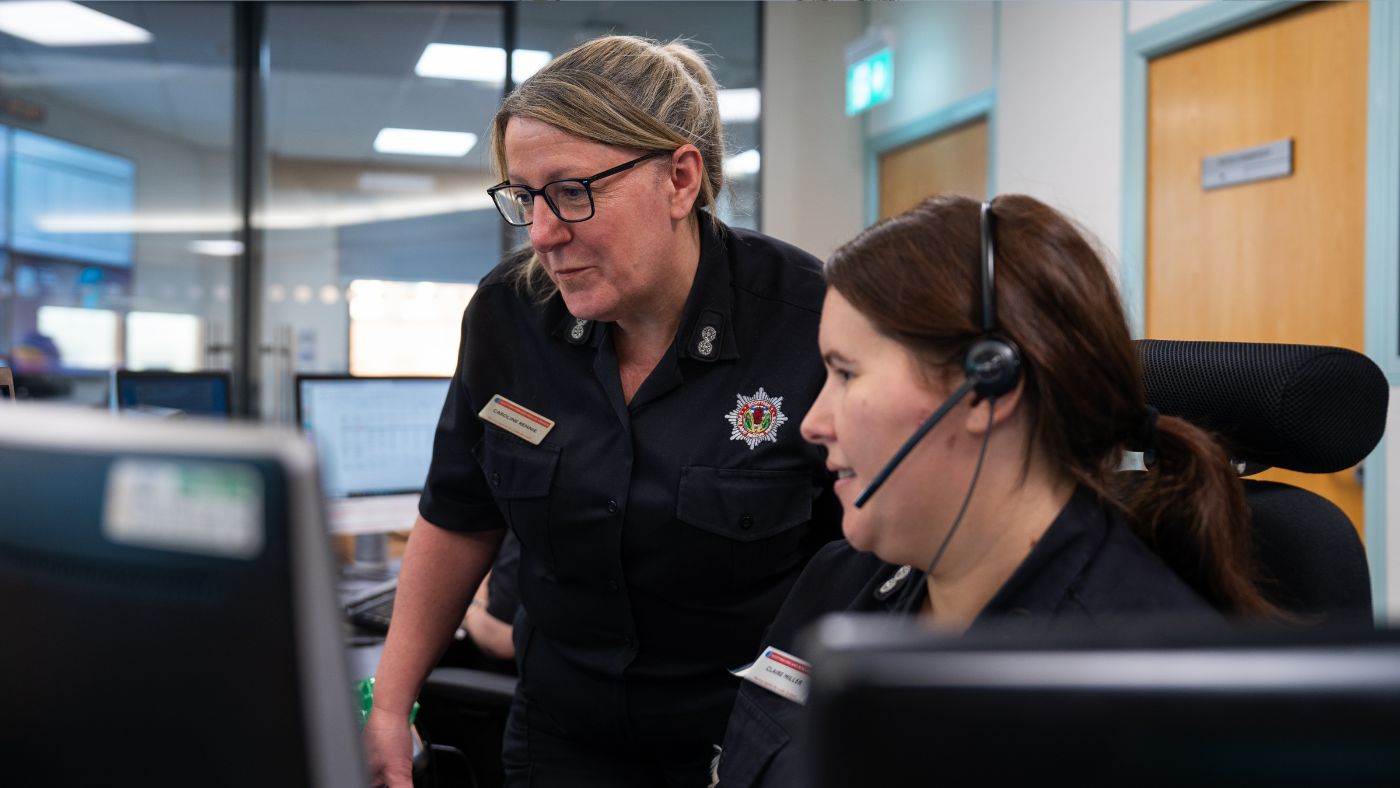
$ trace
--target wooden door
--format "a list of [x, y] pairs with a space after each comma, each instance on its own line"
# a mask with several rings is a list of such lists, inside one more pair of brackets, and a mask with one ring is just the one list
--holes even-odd
[[[1229, 35], [1153, 60], [1149, 65], [1146, 335], [1151, 338], [1324, 344], [1364, 350], [1364, 242], [1368, 4], [1362, 2], [1315, 3]], [[1206, 191], [1202, 187], [1202, 158], [1286, 138], [1294, 141], [1293, 173], [1287, 177]], [[1362, 531], [1364, 506], [1361, 488], [1352, 470], [1324, 476], [1274, 470], [1262, 476], [1313, 490], [1337, 503]]]
[[987, 163], [988, 125], [986, 119], [982, 119], [930, 136], [880, 155], [879, 160], [879, 218], [884, 219], [909, 209], [928, 196], [946, 193], [958, 194], [982, 200], [987, 194], [988, 170]]

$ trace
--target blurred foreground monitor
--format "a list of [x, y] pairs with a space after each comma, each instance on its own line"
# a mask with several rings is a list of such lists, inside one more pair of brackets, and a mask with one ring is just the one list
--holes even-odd
[[292, 432], [207, 423], [142, 421], [33, 405], [0, 409], [0, 615], [5, 622], [4, 646], [0, 650], [0, 746], [7, 784], [65, 786], [119, 784], [151, 786], [349, 786], [366, 784], [358, 743], [312, 449]]
[[814, 675], [805, 743], [812, 787], [926, 784], [943, 786], [1045, 784], [1088, 786], [1313, 786], [1400, 785], [1400, 633], [1365, 629], [1202, 632], [1145, 627], [1122, 632], [975, 633], [959, 638], [940, 637], [889, 618], [831, 617], [807, 633]]

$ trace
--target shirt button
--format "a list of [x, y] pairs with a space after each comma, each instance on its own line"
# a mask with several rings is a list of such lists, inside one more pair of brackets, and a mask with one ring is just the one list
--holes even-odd
[[490, 478], [493, 486], [500, 486], [500, 477], [498, 473], [492, 473]]
[[623, 644], [629, 649], [635, 646], [635, 640], [629, 636], [625, 636], [622, 640]]
[[607, 511], [612, 514], [617, 513], [619, 509], [619, 504], [614, 500], [609, 500], [607, 504]]
[[754, 521], [752, 514], [745, 514], [740, 518], [739, 523], [741, 529], [747, 530], [753, 527]]
[[607, 587], [612, 591], [616, 591], [619, 590], [619, 585], [617, 581], [610, 579], [607, 583]]

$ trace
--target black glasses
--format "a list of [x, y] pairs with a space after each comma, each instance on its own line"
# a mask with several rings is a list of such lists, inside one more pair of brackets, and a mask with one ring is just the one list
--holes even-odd
[[667, 151], [656, 151], [588, 177], [558, 180], [547, 183], [539, 189], [503, 182], [487, 190], [505, 221], [514, 226], [532, 225], [535, 197], [540, 195], [558, 219], [564, 222], [580, 222], [590, 219], [594, 214], [594, 205], [590, 184], [601, 179], [623, 172], [648, 159], [671, 154]]

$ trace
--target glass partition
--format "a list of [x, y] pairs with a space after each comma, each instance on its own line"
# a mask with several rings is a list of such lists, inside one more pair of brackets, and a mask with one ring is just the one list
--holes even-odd
[[502, 224], [484, 191], [493, 183], [487, 150], [488, 124], [503, 95], [505, 13], [496, 4], [308, 4], [268, 6], [266, 38], [270, 57], [267, 103], [268, 192], [265, 206], [263, 413], [268, 418], [290, 419], [295, 373], [353, 371], [359, 374], [450, 374], [455, 362], [461, 312], [475, 283], [501, 259]]
[[[19, 395], [105, 407], [111, 368], [188, 367], [225, 369], [232, 360], [218, 340], [229, 335], [231, 265], [227, 250], [236, 227], [231, 153], [233, 121], [232, 4], [107, 2], [85, 6], [84, 21], [59, 29], [31, 28], [0, 34], [0, 181], [9, 185], [0, 198], [0, 356], [14, 368]], [[19, 9], [0, 4], [0, 24]], [[151, 320], [163, 321], [161, 331], [144, 330]]]

